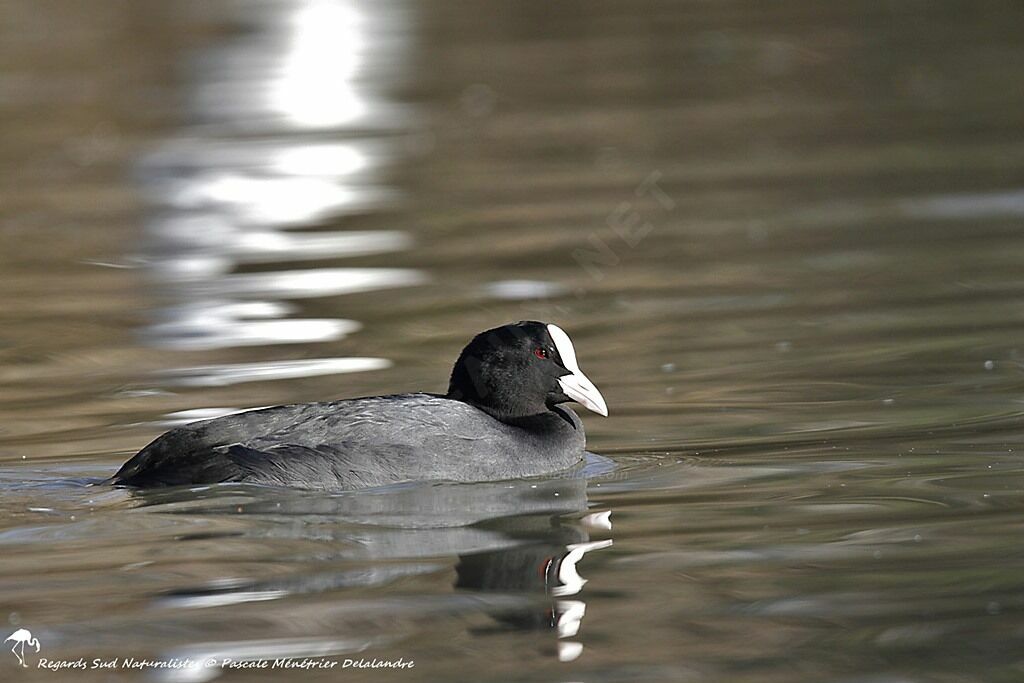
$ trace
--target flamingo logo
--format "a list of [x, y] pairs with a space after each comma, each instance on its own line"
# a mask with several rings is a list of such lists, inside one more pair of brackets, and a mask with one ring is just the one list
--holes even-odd
[[26, 629], [18, 629], [3, 641], [5, 644], [10, 641], [14, 641], [11, 651], [17, 658], [22, 667], [27, 667], [24, 657], [25, 646], [34, 647], [37, 654], [40, 650], [40, 644], [38, 639], [32, 636], [31, 632]]

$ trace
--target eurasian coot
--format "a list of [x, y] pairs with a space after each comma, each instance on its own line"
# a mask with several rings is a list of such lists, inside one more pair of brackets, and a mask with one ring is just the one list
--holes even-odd
[[108, 483], [139, 488], [224, 482], [239, 482], [329, 490], [353, 489], [416, 480], [483, 481], [528, 477], [567, 469], [583, 460], [586, 435], [579, 417], [562, 403], [574, 401], [606, 417], [607, 407], [601, 394], [579, 368], [569, 336], [558, 326], [529, 320], [491, 329], [476, 336], [463, 350], [455, 364], [446, 395], [415, 393], [271, 407], [188, 424], [163, 434], [126, 462]]

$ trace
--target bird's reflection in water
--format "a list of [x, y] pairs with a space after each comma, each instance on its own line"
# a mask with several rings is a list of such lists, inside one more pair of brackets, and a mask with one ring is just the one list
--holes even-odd
[[[612, 545], [612, 539], [590, 540], [591, 531], [611, 531], [610, 511], [586, 514], [574, 523], [567, 523], [557, 518], [551, 520], [547, 530], [539, 529], [527, 536], [524, 545], [500, 550], [460, 555], [455, 586], [460, 589], [545, 595], [548, 599], [540, 604], [525, 604], [494, 614], [496, 620], [507, 627], [523, 630], [554, 630], [558, 638], [557, 655], [561, 661], [572, 661], [582, 653], [582, 644], [567, 640], [577, 635], [586, 611], [586, 603], [578, 599], [566, 599], [580, 593], [586, 581], [577, 570], [577, 565], [586, 553]], [[522, 519], [508, 518], [508, 522], [522, 522]]]
[[[181, 543], [215, 540], [244, 542], [252, 537], [316, 542], [320, 571], [309, 571], [267, 579], [227, 578], [160, 593], [153, 607], [170, 609], [219, 607], [276, 600], [275, 613], [287, 611], [290, 597], [312, 594], [324, 595], [324, 613], [344, 612], [345, 603], [364, 593], [346, 593], [360, 588], [380, 587], [409, 576], [446, 571], [452, 556], [458, 557], [453, 582], [457, 594], [475, 593], [480, 599], [466, 603], [445, 599], [453, 610], [485, 611], [499, 626], [474, 631], [480, 636], [507, 629], [552, 630], [557, 638], [557, 657], [565, 662], [579, 656], [583, 645], [567, 640], [577, 634], [586, 608], [579, 596], [585, 582], [576, 567], [587, 553], [611, 545], [611, 539], [592, 539], [611, 531], [610, 512], [589, 510], [583, 471], [564, 478], [471, 484], [421, 483], [329, 495], [251, 486], [218, 485], [193, 489], [133, 492], [134, 502], [150, 514], [175, 514], [245, 523], [242, 529], [218, 531], [216, 521], [197, 533], [191, 531], [177, 536]], [[203, 645], [204, 654], [216, 645]], [[175, 650], [189, 652], [190, 645]], [[409, 603], [402, 610], [417, 609]]]

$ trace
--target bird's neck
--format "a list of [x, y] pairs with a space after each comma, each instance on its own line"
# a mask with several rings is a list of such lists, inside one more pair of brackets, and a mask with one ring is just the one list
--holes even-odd
[[[467, 392], [451, 387], [446, 395], [448, 399], [457, 400], [472, 406], [486, 413], [497, 420], [509, 424], [513, 424], [545, 414], [552, 414], [548, 406], [543, 403], [536, 405], [522, 401], [502, 400], [486, 400], [472, 392]], [[508, 398], [506, 397], [496, 397], [492, 395], [487, 398]]]

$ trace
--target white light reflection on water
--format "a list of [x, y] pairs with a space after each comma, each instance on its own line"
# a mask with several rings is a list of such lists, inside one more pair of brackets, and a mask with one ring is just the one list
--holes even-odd
[[186, 210], [220, 207], [223, 212], [233, 214], [244, 224], [261, 224], [282, 227], [307, 224], [344, 213], [346, 208], [355, 207], [359, 194], [357, 190], [329, 179], [313, 177], [271, 176], [263, 177], [243, 172], [217, 172], [197, 176], [181, 184], [176, 193], [172, 188], [169, 198], [172, 203]]
[[377, 290], [390, 287], [415, 285], [425, 283], [426, 277], [419, 271], [404, 269], [364, 268], [321, 268], [313, 269], [234, 275], [223, 278], [202, 289], [211, 294], [229, 294], [240, 296], [275, 294], [289, 298], [303, 298], [357, 293]]
[[391, 366], [391, 361], [381, 358], [340, 357], [342, 358], [323, 358], [241, 364], [209, 365], [181, 368], [164, 373], [167, 384], [178, 386], [223, 386], [240, 383], [333, 374], [339, 374], [384, 369]]
[[[272, 81], [268, 94], [270, 108], [298, 125], [315, 127], [336, 126], [349, 123], [366, 113], [367, 106], [357, 86], [357, 80], [362, 72], [366, 49], [366, 18], [356, 5], [319, 0], [301, 5], [290, 18], [290, 38], [278, 77]], [[330, 79], [325, 79], [324, 68], [330, 69]]]
[[[263, 3], [246, 14], [245, 31], [205, 50], [191, 60], [191, 124], [146, 157], [139, 166], [143, 188], [154, 209], [147, 222], [146, 263], [164, 304], [142, 335], [149, 343], [170, 349], [190, 350], [335, 341], [360, 329], [359, 322], [337, 318], [301, 318], [299, 307], [286, 300], [333, 296], [420, 284], [427, 276], [413, 269], [322, 267], [323, 261], [396, 252], [410, 248], [413, 240], [403, 230], [330, 230], [338, 219], [395, 205], [401, 196], [383, 176], [395, 159], [394, 132], [398, 130], [398, 107], [387, 102], [379, 93], [402, 75], [408, 19], [401, 5], [360, 4], [346, 0], [306, 0]], [[245, 264], [309, 261], [311, 267], [253, 273], [237, 272]], [[280, 374], [260, 372], [261, 363], [236, 366], [262, 380]], [[380, 366], [355, 363], [333, 371], [344, 372], [373, 369]], [[361, 119], [372, 113], [373, 131]], [[308, 364], [291, 369], [321, 372]]]
[[254, 410], [260, 408], [232, 408], [228, 407], [214, 408], [211, 407], [176, 411], [167, 414], [164, 420], [160, 421], [159, 426], [169, 428], [183, 425], [202, 420], [212, 419], [249, 410]]
[[[225, 239], [224, 225], [186, 217], [175, 221], [173, 226], [165, 226], [159, 229], [168, 232], [167, 237], [183, 245], [187, 249], [191, 240], [193, 246], [203, 245], [209, 254], [220, 252], [219, 261], [231, 265], [235, 263], [252, 263], [318, 259], [332, 257], [369, 255], [405, 249], [412, 245], [410, 238], [401, 231], [371, 231], [292, 233], [253, 230], [242, 232]], [[150, 265], [159, 269], [162, 274], [171, 276], [177, 273], [185, 279], [194, 272], [172, 260], [175, 254], [171, 253], [167, 257], [152, 261]], [[206, 269], [197, 269], [201, 274]]]
[[340, 319], [274, 319], [295, 307], [275, 302], [242, 302], [213, 300], [161, 310], [166, 322], [154, 322], [145, 332], [145, 338], [155, 346], [181, 350], [197, 350], [244, 346], [258, 346], [270, 343], [302, 343], [337, 339], [361, 329], [361, 325], [356, 321]]
[[559, 283], [534, 280], [504, 280], [489, 283], [483, 287], [485, 294], [494, 299], [515, 301], [519, 300], [553, 298], [566, 294], [568, 290]]
[[905, 213], [917, 218], [958, 220], [963, 219], [1024, 216], [1024, 191], [1014, 190], [1006, 192], [968, 193], [921, 197], [899, 201], [899, 208]]

